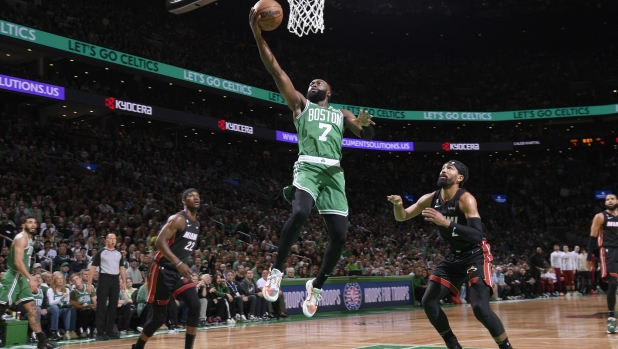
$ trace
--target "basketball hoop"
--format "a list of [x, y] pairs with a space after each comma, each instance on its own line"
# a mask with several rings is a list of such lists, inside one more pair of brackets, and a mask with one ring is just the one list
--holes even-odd
[[290, 10], [288, 26], [289, 31], [301, 37], [310, 33], [310, 32], [317, 33], [318, 30], [323, 33], [324, 27], [323, 11], [324, 9], [324, 0], [288, 0], [290, 6]]

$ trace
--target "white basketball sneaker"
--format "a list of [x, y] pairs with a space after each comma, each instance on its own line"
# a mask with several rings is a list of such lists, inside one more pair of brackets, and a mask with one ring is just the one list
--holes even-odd
[[265, 299], [270, 302], [275, 302], [278, 298], [280, 291], [280, 285], [283, 275], [280, 271], [274, 268], [271, 268], [270, 273], [267, 279], [267, 283], [265, 285], [263, 294]]
[[313, 287], [313, 283], [314, 279], [310, 279], [312, 280], [307, 281], [306, 285], [307, 295], [307, 299], [303, 302], [302, 307], [304, 315], [308, 317], [312, 317], [317, 311], [318, 305], [322, 298], [321, 294], [323, 289], [318, 289]]

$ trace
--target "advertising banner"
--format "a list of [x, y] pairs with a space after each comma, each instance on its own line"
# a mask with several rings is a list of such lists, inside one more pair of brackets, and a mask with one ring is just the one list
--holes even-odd
[[[171, 65], [107, 48], [56, 35], [9, 22], [0, 20], [0, 35], [33, 43], [79, 55], [139, 70], [212, 88], [277, 104], [286, 105], [285, 101], [279, 93], [259, 88]], [[333, 108], [346, 109], [357, 115], [361, 108], [368, 110], [370, 114], [377, 118], [396, 120], [427, 120], [444, 122], [448, 121], [471, 122], [488, 122], [572, 117], [586, 117], [602, 115], [618, 114], [618, 104], [595, 106], [572, 107], [493, 112], [449, 111], [408, 111], [332, 103]]]
[[493, 199], [496, 203], [505, 204], [507, 203], [507, 195], [505, 194], [492, 194], [492, 197]]
[[[357, 279], [349, 282], [327, 284], [323, 285], [322, 299], [319, 304], [319, 313], [326, 312], [379, 308], [412, 305], [411, 289], [411, 285], [410, 281], [386, 281], [376, 282], [362, 281], [362, 279]], [[281, 286], [285, 299], [287, 314], [290, 315], [302, 314], [302, 304], [305, 300], [307, 296], [305, 285], [285, 285], [285, 282]]]
[[513, 142], [489, 142], [481, 143], [471, 142], [469, 143], [444, 141], [446, 142], [415, 142], [415, 150], [421, 152], [476, 152], [483, 151], [481, 152], [500, 151], [509, 151], [513, 149]]
[[65, 100], [65, 89], [62, 87], [19, 78], [3, 75], [0, 74], [0, 89], [8, 90], [33, 95], [61, 100]]
[[[342, 145], [345, 148], [351, 148], [386, 151], [407, 151], [409, 152], [414, 151], [414, 142], [390, 142], [373, 140], [367, 141], [360, 139], [343, 138]], [[276, 131], [276, 139], [279, 141], [298, 144], [297, 134], [280, 131]]]
[[612, 193], [612, 190], [595, 190], [595, 199], [598, 200], [605, 200], [607, 195]]

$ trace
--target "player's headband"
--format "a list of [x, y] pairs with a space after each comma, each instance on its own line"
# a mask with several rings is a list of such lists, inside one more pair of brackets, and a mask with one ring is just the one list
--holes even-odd
[[198, 190], [194, 188], [190, 188], [186, 190], [185, 190], [182, 195], [182, 200], [184, 201], [188, 195], [189, 194], [193, 192], [198, 192]]
[[458, 170], [459, 174], [463, 176], [464, 178], [460, 184], [460, 187], [463, 187], [463, 185], [468, 179], [468, 169], [466, 165], [465, 165], [461, 162], [457, 160], [449, 160], [447, 163], [452, 165]]

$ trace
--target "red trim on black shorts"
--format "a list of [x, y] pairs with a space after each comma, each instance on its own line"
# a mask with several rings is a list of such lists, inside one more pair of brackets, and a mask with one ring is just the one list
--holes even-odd
[[459, 290], [451, 283], [447, 280], [437, 276], [433, 275], [432, 274], [429, 278], [430, 282], [431, 281], [437, 282], [450, 289], [450, 290], [454, 295], [455, 297], [459, 297]]
[[[491, 268], [492, 270], [492, 265], [493, 257], [491, 253], [491, 247], [484, 238], [480, 245], [483, 249], [484, 263], [483, 267], [484, 273], [484, 281], [486, 285], [493, 289], [492, 273]], [[475, 283], [471, 281], [471, 285]]]
[[151, 304], [154, 302], [156, 294], [157, 283], [158, 279], [159, 271], [161, 267], [158, 265], [154, 263], [152, 263], [150, 267], [149, 273], [148, 276], [148, 287], [147, 302]]
[[173, 294], [174, 298], [178, 298], [178, 295], [185, 291], [189, 289], [195, 288], [195, 284], [194, 284], [191, 282], [177, 289]]
[[155, 301], [157, 302], [157, 305], [167, 305], [169, 303], [170, 299], [169, 298], [165, 300], [159, 300]]
[[[606, 262], [605, 249], [602, 247], [600, 247], [600, 251], [601, 269], [601, 278], [603, 281], [607, 281], [607, 269]], [[602, 238], [600, 238], [599, 241], [602, 242]]]

